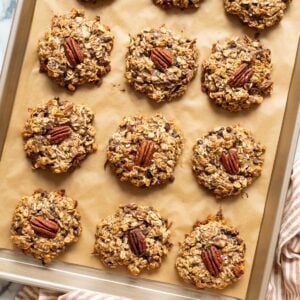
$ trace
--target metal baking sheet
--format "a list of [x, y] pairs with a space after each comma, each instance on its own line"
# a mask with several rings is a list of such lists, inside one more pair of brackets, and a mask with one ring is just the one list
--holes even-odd
[[[119, 275], [114, 272], [99, 270], [58, 262], [47, 268], [41, 266], [31, 259], [13, 251], [1, 250], [0, 255], [0, 276], [16, 281], [29, 283], [50, 288], [65, 290], [80, 288], [116, 294], [133, 298], [140, 298], [151, 299], [159, 294], [160, 299], [174, 299], [175, 297], [197, 299], [204, 297], [227, 299], [226, 297], [210, 293], [163, 283], [123, 275]], [[247, 295], [247, 299], [257, 299], [264, 294], [272, 262], [281, 215], [287, 187], [299, 124], [299, 99], [297, 99], [296, 84], [291, 86], [281, 133], [280, 140], [267, 199], [265, 212]], [[19, 1], [16, 13], [15, 20], [0, 84], [2, 94], [0, 99], [0, 146], [4, 145], [7, 130], [9, 123], [20, 72], [26, 47], [35, 5], [35, 1]], [[294, 82], [299, 80], [299, 70], [295, 69], [294, 74]], [[299, 66], [299, 57], [298, 55], [296, 66]], [[286, 170], [285, 176], [282, 176], [282, 170]], [[265, 255], [266, 248], [269, 255]], [[258, 282], [257, 278], [263, 278]]]

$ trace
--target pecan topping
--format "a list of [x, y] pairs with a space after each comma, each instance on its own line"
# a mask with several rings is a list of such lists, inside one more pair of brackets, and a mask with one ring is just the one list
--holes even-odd
[[270, 80], [267, 80], [267, 79], [263, 81], [261, 87], [263, 90], [266, 90], [270, 88], [273, 84], [274, 83]]
[[74, 38], [70, 37], [69, 37], [65, 39], [63, 46], [64, 46], [65, 54], [67, 58], [67, 59], [72, 66], [76, 66], [78, 64], [82, 63], [84, 59], [84, 56], [81, 48]]
[[217, 277], [221, 271], [222, 269], [223, 263], [220, 252], [219, 251], [215, 246], [209, 246], [209, 247], [202, 251], [201, 256], [202, 259], [205, 265], [205, 266], [212, 276]]
[[128, 232], [128, 242], [131, 250], [135, 255], [139, 256], [143, 256], [146, 252], [147, 247], [146, 244], [145, 238], [141, 230], [137, 228]]
[[227, 152], [224, 151], [221, 156], [221, 162], [228, 173], [232, 175], [236, 175], [239, 171], [239, 163], [236, 149], [232, 148]]
[[54, 238], [59, 228], [59, 226], [56, 222], [49, 220], [48, 220], [41, 216], [37, 216], [39, 217], [31, 217], [30, 222], [30, 224], [33, 229], [36, 233], [44, 236], [50, 238]]
[[168, 67], [172, 66], [174, 59], [174, 58], [172, 54], [169, 50], [158, 47], [151, 49], [151, 53], [150, 57], [152, 61], [153, 61], [155, 65], [160, 71], [164, 72]]
[[154, 147], [155, 143], [153, 141], [147, 140], [143, 140], [138, 149], [138, 151], [136, 155], [134, 163], [139, 166], [143, 167], [147, 167], [149, 165], [155, 151]]
[[66, 125], [61, 125], [63, 126], [57, 126], [50, 129], [48, 133], [50, 134], [50, 139], [51, 143], [56, 144], [60, 143], [61, 142], [68, 137], [71, 133], [71, 129], [70, 127]]
[[252, 76], [254, 72], [253, 69], [250, 68], [248, 64], [244, 63], [240, 65], [240, 66], [234, 73], [229, 80], [228, 83], [231, 87], [238, 87], [244, 85]]
[[244, 274], [243, 268], [242, 270], [240, 267], [241, 266], [235, 266], [232, 271], [233, 271], [234, 275], [238, 278], [239, 277], [243, 274]]

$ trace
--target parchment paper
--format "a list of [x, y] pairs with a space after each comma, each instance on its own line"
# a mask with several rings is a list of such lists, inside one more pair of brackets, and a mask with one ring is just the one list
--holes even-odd
[[[43, 188], [48, 190], [65, 188], [68, 194], [78, 200], [82, 217], [83, 233], [78, 243], [70, 248], [60, 259], [64, 261], [93, 267], [104, 268], [101, 264], [91, 253], [93, 248], [95, 227], [99, 219], [113, 213], [120, 204], [135, 202], [142, 205], [152, 205], [173, 222], [172, 231], [172, 239], [174, 246], [159, 270], [151, 273], [143, 273], [141, 277], [177, 284], [183, 284], [177, 275], [174, 265], [178, 249], [177, 245], [191, 229], [194, 222], [216, 212], [222, 206], [225, 217], [238, 228], [247, 245], [246, 260], [246, 272], [240, 281], [219, 293], [244, 298], [246, 293], [270, 178], [285, 107], [299, 33], [300, 23], [300, 7], [296, 1], [292, 2], [282, 22], [277, 26], [261, 35], [262, 44], [271, 49], [274, 68], [272, 76], [275, 83], [273, 95], [265, 100], [258, 108], [248, 112], [233, 114], [214, 106], [200, 89], [200, 69], [184, 97], [175, 102], [161, 105], [153, 104], [143, 96], [134, 92], [126, 83], [123, 76], [124, 70], [124, 60], [129, 33], [135, 34], [145, 27], [164, 24], [175, 32], [192, 38], [196, 36], [200, 55], [199, 64], [209, 55], [212, 43], [231, 35], [248, 34], [253, 37], [254, 32], [241, 24], [236, 18], [226, 16], [223, 7], [223, 0], [205, 0], [200, 9], [194, 11], [164, 10], [154, 5], [151, 0], [129, 0], [99, 1], [103, 4], [84, 5], [74, 0], [38, 0], [35, 13], [8, 134], [0, 166], [1, 190], [0, 231], [0, 247], [12, 248], [9, 238], [10, 221], [16, 204], [23, 194], [31, 194], [35, 188]], [[67, 13], [72, 7], [85, 8], [87, 16], [92, 18], [96, 15], [100, 15], [103, 22], [110, 26], [115, 36], [115, 42], [112, 54], [112, 71], [105, 77], [101, 88], [82, 87], [72, 94], [57, 86], [44, 74], [40, 74], [36, 50], [38, 38], [49, 28], [52, 15]], [[183, 154], [175, 171], [175, 181], [171, 184], [148, 190], [140, 190], [120, 182], [109, 169], [104, 170], [105, 150], [109, 138], [116, 129], [123, 116], [139, 113], [150, 115], [160, 111], [167, 117], [175, 120], [182, 129], [186, 140]], [[55, 96], [91, 106], [96, 115], [97, 141], [100, 149], [83, 163], [82, 167], [67, 175], [52, 175], [45, 171], [32, 171], [30, 162], [25, 158], [22, 139], [20, 133], [28, 114], [26, 109], [46, 101]], [[247, 190], [249, 196], [217, 202], [211, 194], [198, 186], [191, 170], [192, 146], [200, 135], [219, 125], [228, 125], [237, 123], [251, 129], [259, 140], [265, 144], [267, 148], [262, 176]]]

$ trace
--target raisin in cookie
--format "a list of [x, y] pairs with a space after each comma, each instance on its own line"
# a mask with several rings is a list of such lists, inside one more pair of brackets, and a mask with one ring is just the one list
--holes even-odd
[[84, 11], [73, 9], [69, 14], [58, 16], [54, 16], [52, 20], [51, 29], [39, 40], [38, 49], [38, 55], [40, 62], [40, 70], [47, 73], [49, 77], [55, 80], [58, 85], [68, 88], [70, 91], [74, 91], [79, 86], [88, 83], [99, 85], [102, 77], [110, 71], [110, 53], [113, 47], [113, 36], [108, 27], [100, 22], [100, 17], [97, 16], [94, 20], [87, 20], [84, 16]]
[[287, 8], [288, 4], [292, 0], [228, 0], [224, 0], [224, 4], [226, 12], [237, 16], [245, 23], [250, 27], [253, 27], [260, 30], [269, 27], [273, 26], [279, 22], [282, 18]]
[[258, 177], [261, 175], [262, 167], [264, 159], [263, 156], [265, 149], [259, 142], [256, 142], [250, 131], [238, 125], [234, 126], [222, 127], [216, 129], [201, 137], [193, 148], [193, 170], [200, 185], [204, 186], [214, 193], [217, 198], [223, 198], [238, 195]]
[[201, 3], [204, 0], [153, 0], [154, 3], [163, 7], [166, 8], [173, 7], [171, 6], [177, 7], [182, 9], [191, 8], [199, 8]]
[[26, 122], [22, 133], [24, 140], [24, 149], [27, 155], [31, 160], [33, 165], [33, 169], [49, 169], [55, 173], [62, 173], [66, 172], [71, 168], [79, 166], [82, 160], [84, 160], [88, 154], [95, 152], [97, 147], [95, 141], [95, 129], [92, 125], [94, 118], [93, 112], [87, 107], [83, 105], [74, 104], [67, 101], [63, 101], [58, 98], [54, 98], [45, 104], [29, 110], [30, 116]]
[[11, 228], [11, 240], [15, 246], [26, 254], [32, 255], [35, 258], [42, 261], [42, 263], [48, 263], [60, 254], [65, 251], [68, 245], [77, 241], [80, 235], [82, 230], [80, 222], [80, 216], [77, 210], [77, 201], [65, 195], [64, 190], [49, 192], [42, 190], [37, 190], [30, 196], [24, 196], [18, 203], [14, 213]]
[[143, 206], [139, 206], [135, 204], [128, 204], [119, 208], [114, 215], [108, 217], [100, 221], [96, 230], [94, 252], [107, 267], [114, 268], [121, 266], [127, 266], [128, 270], [134, 275], [138, 275], [143, 269], [149, 270], [158, 269], [161, 265], [163, 257], [167, 255], [172, 245], [169, 240], [170, 238], [170, 224], [167, 219], [161, 217], [159, 213], [151, 207]]
[[148, 187], [160, 184], [174, 179], [173, 174], [177, 161], [182, 151], [183, 145], [183, 137], [181, 131], [176, 127], [174, 123], [166, 120], [162, 115], [158, 114], [148, 118], [141, 116], [125, 117], [116, 132], [109, 141], [107, 153], [107, 159], [110, 165], [121, 181], [128, 181], [132, 184], [138, 187]]
[[176, 262], [176, 267], [179, 274], [185, 281], [194, 285], [198, 288], [211, 288], [222, 289], [238, 280], [244, 272], [245, 266], [245, 253], [246, 247], [244, 242], [240, 236], [238, 230], [228, 224], [223, 217], [221, 211], [215, 216], [210, 216], [204, 221], [196, 222], [191, 233], [187, 235], [183, 243], [179, 247], [179, 253]]
[[253, 40], [246, 36], [231, 39], [229, 38], [222, 42], [219, 42], [213, 45], [211, 56], [203, 62], [202, 69], [202, 90], [207, 93], [211, 100], [216, 104], [229, 111], [234, 112], [255, 107], [263, 101], [264, 97], [270, 95], [272, 90], [271, 71], [272, 70], [270, 50], [263, 47], [258, 40]]
[[189, 83], [195, 75], [197, 70], [197, 59], [198, 53], [196, 47], [196, 40], [183, 38], [176, 35], [163, 26], [157, 29], [146, 29], [135, 36], [131, 36], [129, 48], [126, 57], [126, 69], [125, 76], [128, 81], [136, 91], [143, 93], [156, 102], [170, 101], [183, 95], [186, 91]]

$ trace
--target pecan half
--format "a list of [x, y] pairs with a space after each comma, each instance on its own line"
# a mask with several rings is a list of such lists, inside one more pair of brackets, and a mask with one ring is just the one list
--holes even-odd
[[143, 256], [146, 252], [147, 247], [146, 244], [145, 238], [141, 230], [137, 228], [128, 232], [128, 242], [131, 250], [135, 255], [139, 256]]
[[236, 175], [239, 171], [239, 163], [236, 149], [233, 148], [228, 151], [229, 152], [224, 151], [222, 152], [221, 157], [221, 162], [227, 172], [232, 175]]
[[151, 50], [151, 54], [150, 57], [152, 61], [153, 61], [155, 65], [159, 70], [164, 72], [168, 67], [172, 66], [173, 62], [174, 62], [174, 58], [172, 54], [169, 50], [158, 47], [156, 47]]
[[61, 125], [63, 126], [58, 126], [51, 128], [48, 132], [48, 133], [50, 136], [50, 142], [54, 144], [57, 144], [61, 142], [68, 137], [71, 133], [71, 129], [70, 127], [66, 125]]
[[220, 252], [215, 246], [209, 246], [209, 247], [202, 251], [201, 256], [202, 259], [205, 265], [205, 266], [212, 276], [217, 277], [222, 270], [223, 263]]
[[53, 238], [56, 236], [58, 229], [59, 231], [59, 226], [56, 222], [49, 220], [48, 220], [41, 216], [37, 216], [39, 217], [31, 217], [30, 222], [30, 224], [33, 229], [36, 233], [49, 238]]
[[155, 151], [155, 147], [154, 149], [155, 144], [153, 141], [149, 140], [143, 140], [138, 149], [138, 151], [136, 155], [134, 163], [139, 166], [143, 167], [147, 167], [149, 165]]
[[72, 66], [76, 66], [78, 64], [82, 63], [84, 59], [83, 51], [78, 43], [75, 39], [71, 37], [67, 37], [64, 42], [63, 47], [64, 45], [65, 56], [66, 54], [67, 59]]
[[234, 73], [228, 81], [228, 84], [232, 87], [238, 87], [243, 85], [248, 82], [248, 81], [252, 76], [254, 72], [253, 69], [250, 68], [248, 64], [244, 63], [240, 65], [240, 66]]

